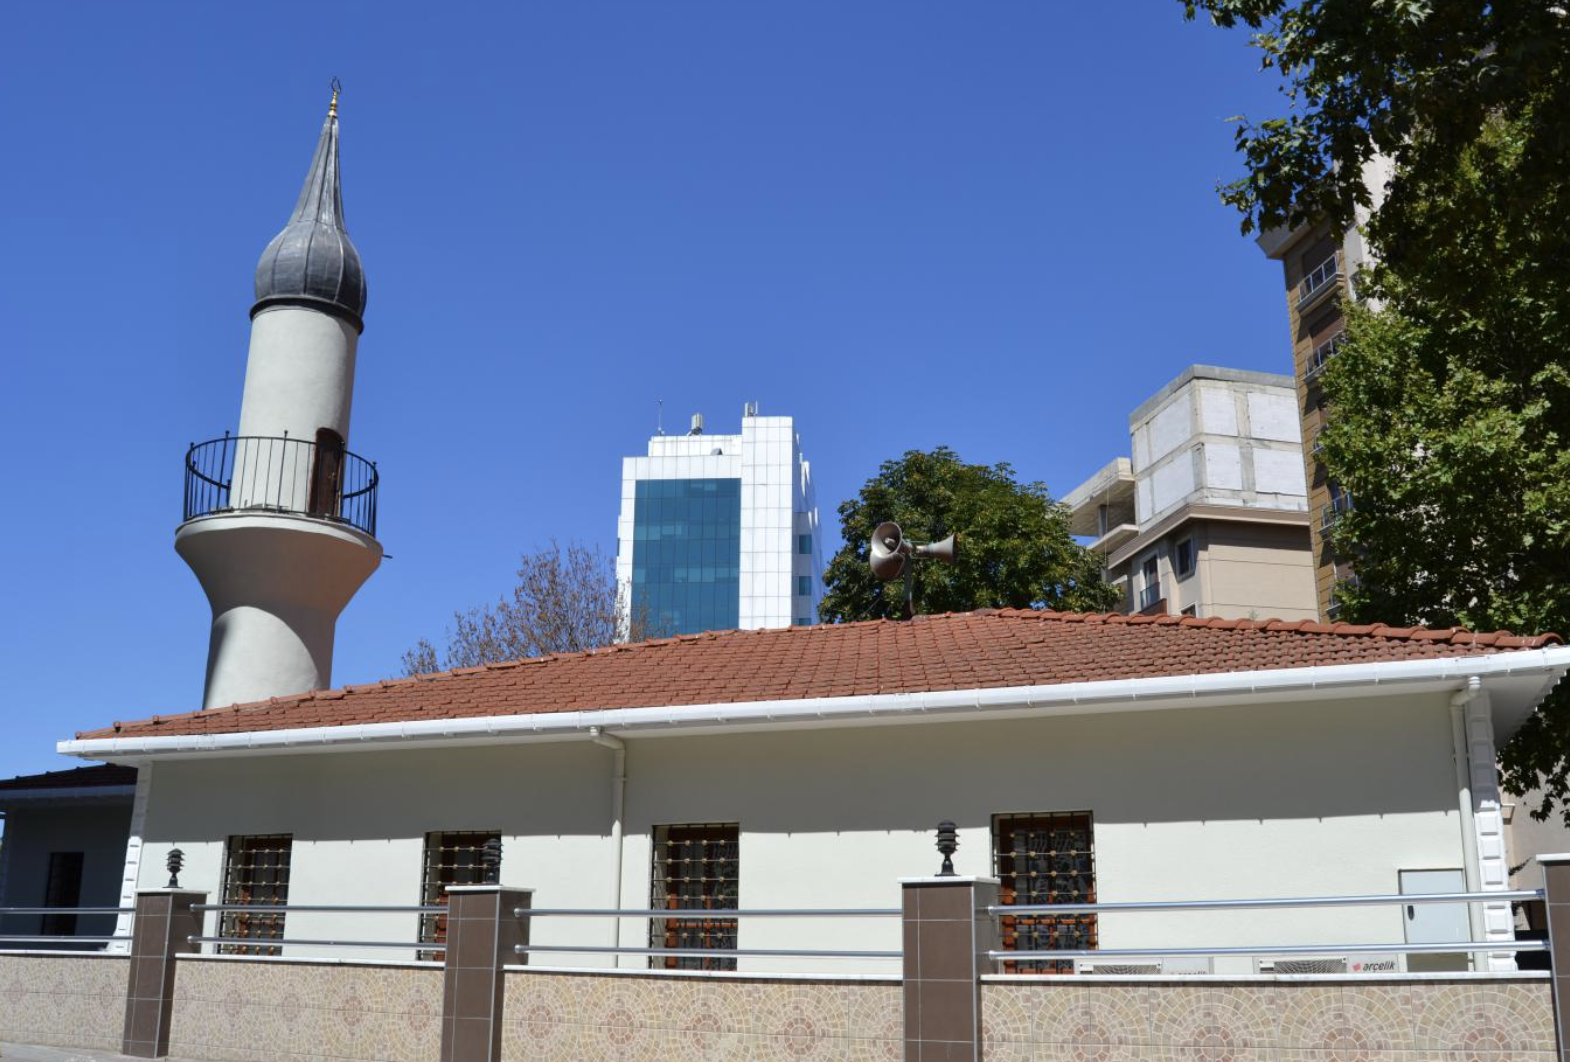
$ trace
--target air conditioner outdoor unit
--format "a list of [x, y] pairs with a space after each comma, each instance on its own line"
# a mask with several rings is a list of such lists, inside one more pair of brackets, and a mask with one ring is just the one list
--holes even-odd
[[1348, 959], [1344, 956], [1293, 956], [1273, 957], [1263, 956], [1256, 959], [1256, 972], [1263, 974], [1335, 974], [1348, 972]]
[[1212, 973], [1212, 961], [1207, 957], [1162, 957], [1155, 959], [1135, 962], [1088, 959], [1077, 959], [1074, 971], [1078, 974], [1105, 975], [1184, 975], [1207, 974]]

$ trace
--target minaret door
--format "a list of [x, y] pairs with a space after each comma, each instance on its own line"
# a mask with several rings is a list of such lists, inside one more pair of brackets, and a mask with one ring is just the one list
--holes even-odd
[[313, 515], [337, 517], [339, 513], [343, 489], [343, 475], [345, 459], [345, 446], [343, 438], [336, 432], [329, 428], [318, 429], [313, 457], [309, 504], [309, 512]]

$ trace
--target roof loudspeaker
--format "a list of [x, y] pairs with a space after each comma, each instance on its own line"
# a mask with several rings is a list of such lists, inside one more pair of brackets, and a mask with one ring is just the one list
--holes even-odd
[[912, 543], [905, 538], [899, 525], [892, 521], [884, 521], [875, 528], [869, 544], [869, 564], [874, 575], [881, 580], [890, 581], [903, 575], [905, 579], [905, 619], [913, 616], [913, 583], [910, 559], [932, 559], [952, 566], [957, 560], [957, 536], [953, 534], [938, 542], [925, 545]]

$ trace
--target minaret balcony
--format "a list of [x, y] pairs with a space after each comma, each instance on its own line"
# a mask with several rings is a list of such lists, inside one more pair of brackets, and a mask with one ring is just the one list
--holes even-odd
[[375, 538], [379, 476], [376, 465], [348, 451], [334, 433], [324, 430], [316, 441], [288, 437], [228, 436], [189, 446], [185, 462], [184, 521], [217, 514], [268, 512], [300, 515], [348, 525]]

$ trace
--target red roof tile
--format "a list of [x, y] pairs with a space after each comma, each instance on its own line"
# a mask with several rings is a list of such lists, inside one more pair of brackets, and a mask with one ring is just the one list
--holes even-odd
[[1447, 657], [1536, 648], [1560, 641], [1557, 635], [1472, 634], [1466, 631], [1271, 620], [1228, 620], [1020, 610], [985, 610], [923, 617], [909, 623], [884, 621], [752, 631], [712, 632], [359, 685], [180, 715], [164, 715], [78, 734], [78, 738], [205, 735], [382, 722], [1003, 687]]

